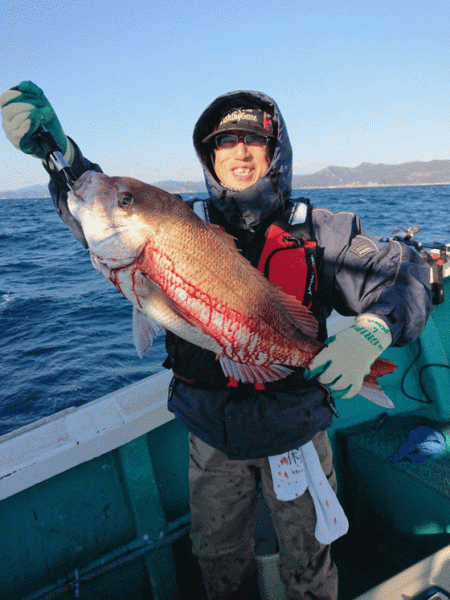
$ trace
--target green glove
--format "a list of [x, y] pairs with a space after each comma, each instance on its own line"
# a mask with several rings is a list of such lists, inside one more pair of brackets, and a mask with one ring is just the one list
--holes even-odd
[[57, 141], [68, 164], [72, 164], [75, 154], [74, 147], [66, 137], [58, 119], [52, 107], [41, 89], [29, 80], [19, 83], [18, 90], [12, 89], [0, 95], [0, 104], [2, 119], [2, 124], [7, 137], [14, 146], [25, 153], [41, 159], [45, 159], [45, 155], [32, 136], [41, 125], [45, 126]]
[[311, 379], [318, 376], [319, 382], [328, 386], [333, 398], [350, 398], [358, 393], [362, 386], [364, 377], [370, 372], [370, 367], [392, 341], [392, 336], [385, 322], [377, 316], [367, 313], [357, 317], [351, 327], [338, 333], [327, 340], [328, 346], [318, 353], [308, 365], [309, 372], [305, 371], [304, 377]]

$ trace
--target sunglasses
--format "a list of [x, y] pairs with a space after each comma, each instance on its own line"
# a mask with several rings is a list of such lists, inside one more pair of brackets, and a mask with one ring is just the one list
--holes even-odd
[[253, 134], [246, 135], [230, 134], [223, 134], [215, 137], [215, 145], [217, 149], [231, 149], [235, 147], [242, 140], [246, 146], [257, 147], [266, 147], [269, 141], [269, 138], [265, 136]]

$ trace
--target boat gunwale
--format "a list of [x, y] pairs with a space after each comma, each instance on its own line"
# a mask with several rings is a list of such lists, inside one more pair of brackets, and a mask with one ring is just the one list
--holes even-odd
[[[174, 415], [167, 409], [168, 388], [172, 375], [171, 371], [162, 371], [141, 380], [79, 407], [71, 407], [8, 433], [0, 437], [0, 450], [2, 457], [2, 464], [0, 468], [0, 500], [7, 498], [78, 465], [111, 451], [141, 436], [173, 419]], [[149, 403], [149, 395], [152, 399]]]

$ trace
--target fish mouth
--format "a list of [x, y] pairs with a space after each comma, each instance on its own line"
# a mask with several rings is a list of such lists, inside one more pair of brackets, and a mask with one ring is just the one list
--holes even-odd
[[79, 177], [74, 181], [71, 189], [72, 193], [80, 199], [84, 201], [82, 195], [96, 180], [109, 179], [104, 174], [93, 170], [86, 171]]

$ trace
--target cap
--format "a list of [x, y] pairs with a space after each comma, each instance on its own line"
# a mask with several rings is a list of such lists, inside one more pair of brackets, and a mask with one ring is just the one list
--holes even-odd
[[267, 136], [273, 136], [273, 119], [270, 114], [258, 108], [235, 108], [223, 114], [218, 124], [214, 129], [213, 132], [203, 139], [204, 144], [208, 142], [216, 135], [223, 132], [240, 130], [252, 132]]

